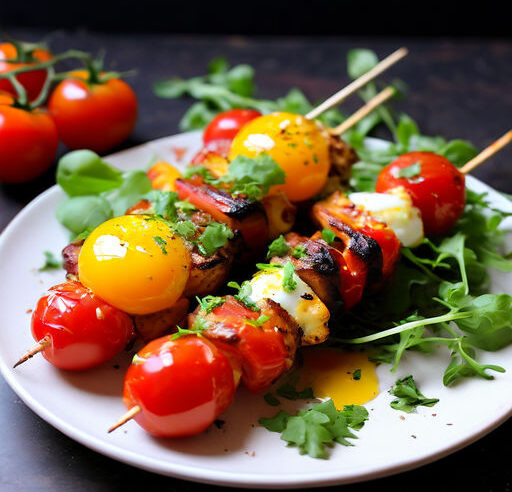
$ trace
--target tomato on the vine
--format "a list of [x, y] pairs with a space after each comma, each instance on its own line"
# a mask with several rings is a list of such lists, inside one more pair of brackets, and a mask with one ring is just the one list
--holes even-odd
[[26, 110], [6, 104], [8, 96], [3, 96], [4, 104], [0, 104], [0, 182], [9, 183], [21, 183], [37, 177], [50, 167], [55, 158], [58, 145], [58, 137], [55, 125], [51, 117], [43, 111], [38, 109], [32, 110]]
[[[26, 53], [19, 53], [15, 45], [11, 43], [0, 43], [0, 74], [50, 60], [52, 56], [50, 52], [41, 48], [37, 48]], [[34, 99], [39, 95], [49, 73], [44, 69], [40, 69], [23, 73], [17, 75], [17, 79], [26, 90], [29, 102]], [[8, 79], [0, 79], [0, 90], [8, 92], [14, 95], [18, 94]]]
[[[228, 111], [220, 113], [214, 117], [205, 129], [203, 135], [203, 141], [206, 147], [209, 142], [220, 140], [232, 141], [242, 126], [261, 115], [261, 113], [255, 110], [249, 109], [233, 109]], [[209, 150], [214, 151], [211, 147]]]
[[137, 406], [141, 409], [134, 418], [145, 430], [155, 435], [165, 437], [177, 437], [198, 434], [210, 426], [214, 421], [232, 402], [235, 391], [233, 369], [227, 356], [213, 343], [204, 338], [193, 335], [187, 335], [173, 340], [170, 335], [152, 341], [137, 353], [125, 377], [123, 401], [129, 410]]
[[105, 78], [101, 73], [97, 80], [91, 82], [88, 71], [79, 70], [70, 73], [70, 77], [61, 82], [52, 93], [48, 103], [50, 113], [55, 122], [60, 138], [65, 145], [72, 149], [85, 148], [98, 152], [104, 152], [118, 145], [128, 137], [135, 126], [137, 115], [137, 101], [135, 93], [127, 83], [118, 78]]
[[77, 281], [64, 283], [50, 288], [48, 295], [40, 299], [32, 316], [32, 333], [35, 340], [44, 345], [42, 355], [56, 367], [69, 370], [82, 370], [95, 367], [107, 361], [123, 349], [135, 336], [132, 319], [125, 313], [105, 302]]
[[465, 176], [449, 161], [445, 157], [429, 152], [412, 152], [403, 155], [387, 166], [380, 172], [376, 186], [376, 192], [385, 192], [393, 188], [402, 186], [411, 197], [413, 203], [421, 212], [425, 235], [430, 236], [440, 235], [449, 231], [455, 224], [462, 214], [465, 206]]

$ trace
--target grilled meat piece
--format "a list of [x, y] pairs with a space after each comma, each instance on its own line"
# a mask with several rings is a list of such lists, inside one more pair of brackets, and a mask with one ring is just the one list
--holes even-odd
[[170, 308], [158, 312], [145, 315], [134, 315], [133, 318], [137, 334], [145, 343], [162, 336], [176, 331], [176, 325], [182, 324], [187, 314], [190, 302], [187, 298], [182, 297]]
[[63, 267], [68, 275], [73, 275], [76, 279], [78, 276], [78, 258], [81, 248], [83, 244], [84, 240], [80, 239], [73, 242], [67, 245], [62, 251], [63, 263]]

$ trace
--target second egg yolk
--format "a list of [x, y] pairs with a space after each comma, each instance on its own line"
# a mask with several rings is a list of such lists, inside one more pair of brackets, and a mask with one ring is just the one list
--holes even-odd
[[130, 314], [148, 314], [171, 307], [180, 297], [189, 278], [190, 262], [190, 254], [183, 240], [174, 234], [167, 224], [150, 216], [138, 215], [124, 215], [110, 220], [100, 225], [88, 236], [81, 249], [78, 264], [80, 281], [97, 295], [114, 306]]
[[271, 193], [281, 191], [285, 193], [292, 202], [300, 202], [312, 198], [325, 186], [330, 169], [329, 146], [329, 136], [327, 132], [319, 123], [307, 119], [301, 115], [284, 112], [279, 112], [259, 117], [244, 125], [233, 141], [230, 154], [231, 161], [237, 156], [242, 155], [253, 158], [259, 154], [265, 152], [273, 158], [286, 174], [286, 180], [284, 185], [276, 185], [271, 188]]

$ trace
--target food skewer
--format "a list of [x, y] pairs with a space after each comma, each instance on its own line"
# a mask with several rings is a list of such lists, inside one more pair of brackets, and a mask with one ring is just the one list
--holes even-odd
[[369, 82], [389, 68], [408, 54], [407, 48], [402, 47], [381, 61], [373, 68], [351, 83], [327, 99], [304, 116], [308, 119], [312, 119], [317, 118], [320, 114], [337, 105], [356, 92]]
[[467, 174], [484, 162], [490, 157], [507, 145], [512, 142], [512, 130], [510, 130], [501, 137], [491, 144], [463, 166], [459, 169], [462, 174]]
[[141, 410], [141, 407], [138, 405], [136, 405], [133, 407], [128, 411], [112, 426], [108, 429], [108, 433], [112, 432], [126, 423], [130, 420], [134, 418]]

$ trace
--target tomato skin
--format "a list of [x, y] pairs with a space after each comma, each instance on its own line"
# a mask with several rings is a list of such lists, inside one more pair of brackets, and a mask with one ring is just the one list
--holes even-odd
[[[33, 100], [39, 95], [48, 75], [46, 70], [42, 69], [24, 73], [18, 75], [17, 79], [26, 90], [29, 101]], [[12, 60], [17, 58], [17, 52], [15, 46], [10, 43], [0, 43], [0, 73], [5, 73], [10, 71], [32, 65], [35, 63], [24, 63], [18, 62], [12, 63], [4, 60]], [[39, 62], [44, 62], [49, 60], [53, 57], [48, 51], [41, 49], [36, 49], [33, 53], [33, 58]], [[18, 94], [8, 79], [0, 79], [0, 90], [5, 91], [15, 96]]]
[[74, 78], [64, 80], [55, 88], [48, 102], [48, 109], [57, 127], [59, 137], [66, 146], [72, 149], [86, 148], [98, 152], [104, 152], [118, 145], [130, 135], [135, 125], [137, 116], [137, 100], [135, 94], [128, 84], [121, 80], [114, 78], [99, 84], [87, 84], [87, 73], [83, 71], [70, 72]]
[[[401, 185], [410, 195], [414, 205], [421, 211], [425, 235], [432, 236], [444, 234], [450, 230], [461, 216], [465, 205], [465, 177], [452, 163], [442, 156], [428, 152], [412, 152], [403, 155], [380, 171], [376, 186], [376, 192], [384, 192]], [[399, 169], [410, 166], [419, 162], [421, 169], [420, 175], [412, 178], [396, 178]]]
[[58, 137], [56, 127], [49, 115], [40, 110], [29, 111], [2, 104], [0, 108], [0, 182], [9, 183], [21, 183], [37, 177], [50, 167], [55, 158], [58, 145]]
[[123, 400], [128, 410], [138, 405], [142, 410], [134, 417], [138, 424], [153, 435], [165, 437], [179, 437], [197, 434], [206, 430], [233, 400], [235, 389], [233, 370], [227, 357], [216, 345], [202, 337], [191, 335], [172, 340], [169, 335], [152, 341], [141, 350], [128, 370], [125, 378]]
[[[255, 110], [247, 109], [233, 109], [222, 113], [215, 116], [205, 129], [203, 135], [203, 141], [205, 145], [211, 151], [218, 153], [215, 149], [215, 144], [209, 147], [208, 144], [213, 141], [222, 140], [232, 141], [240, 129], [248, 122], [262, 115], [261, 113]], [[223, 144], [218, 144], [222, 147]]]
[[37, 306], [33, 313], [31, 326], [34, 339], [38, 342], [49, 336], [51, 344], [42, 351], [42, 355], [51, 363], [61, 369], [72, 370], [83, 370], [95, 367], [107, 361], [123, 349], [135, 336], [133, 322], [127, 314], [111, 306], [95, 295], [78, 282], [73, 281], [58, 285], [51, 288], [48, 295], [43, 297], [38, 301]]

